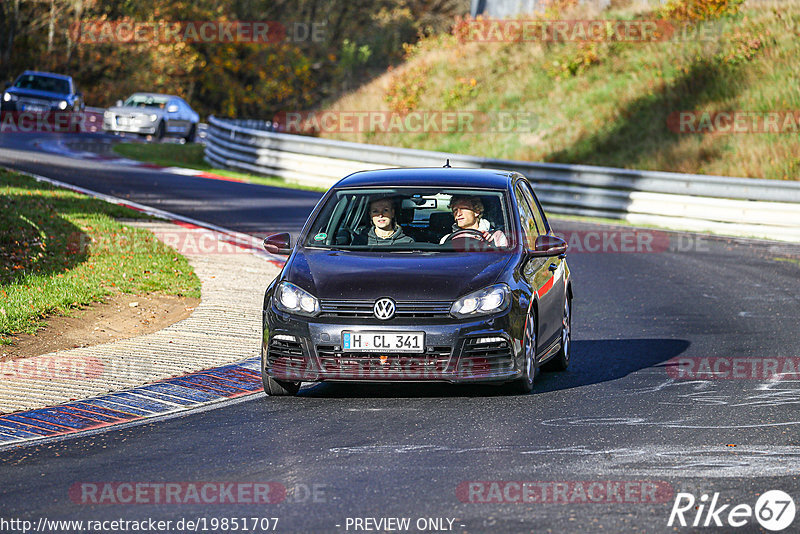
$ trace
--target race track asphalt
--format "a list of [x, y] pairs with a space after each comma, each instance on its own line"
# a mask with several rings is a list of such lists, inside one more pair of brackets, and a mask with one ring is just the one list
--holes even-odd
[[[211, 410], [190, 412], [180, 417], [0, 452], [0, 519], [156, 520], [177, 520], [234, 518], [278, 517], [277, 532], [359, 532], [355, 518], [409, 517], [412, 533], [419, 518], [446, 518], [444, 525], [456, 532], [679, 532], [693, 529], [666, 525], [677, 494], [718, 496], [716, 506], [729, 505], [719, 517], [725, 522], [733, 505], [753, 505], [766, 490], [783, 490], [800, 503], [800, 389], [798, 380], [770, 380], [753, 376], [768, 362], [798, 364], [800, 249], [790, 245], [647, 230], [662, 246], [651, 252], [584, 251], [623, 229], [555, 219], [553, 226], [573, 239], [569, 259], [575, 286], [573, 358], [569, 372], [540, 374], [532, 395], [508, 396], [502, 388], [437, 385], [318, 385], [303, 390], [298, 398], [271, 398], [258, 394]], [[259, 236], [277, 230], [297, 231], [320, 194], [174, 175], [42, 152], [36, 136], [0, 136], [0, 165], [28, 171]], [[107, 482], [154, 483], [278, 483], [287, 490], [280, 503], [83, 503], [80, 491]], [[687, 379], [665, 364], [675, 357], [732, 365], [735, 357], [749, 359], [737, 370], [747, 378]], [[528, 496], [549, 502], [514, 502], [520, 493], [508, 481], [538, 482]], [[759, 531], [753, 517], [738, 532]], [[787, 531], [798, 531], [799, 517]], [[684, 515], [693, 522], [697, 509]]]

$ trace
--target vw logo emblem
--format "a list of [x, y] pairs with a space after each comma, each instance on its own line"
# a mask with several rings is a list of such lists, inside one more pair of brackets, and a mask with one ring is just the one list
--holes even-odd
[[373, 308], [374, 314], [378, 319], [382, 320], [386, 320], [390, 319], [394, 316], [396, 309], [395, 303], [392, 299], [388, 298], [381, 298], [376, 301]]

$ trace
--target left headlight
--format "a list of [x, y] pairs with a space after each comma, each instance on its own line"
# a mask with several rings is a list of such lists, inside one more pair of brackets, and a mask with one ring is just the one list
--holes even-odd
[[61, 110], [65, 110], [68, 106], [68, 102], [65, 100], [63, 100], [58, 103], [58, 108]]
[[8, 92], [4, 92], [3, 97], [3, 101], [7, 102], [11, 101], [15, 101], [19, 99], [14, 95], [13, 94]]
[[302, 315], [313, 316], [317, 315], [320, 311], [318, 299], [306, 291], [288, 282], [281, 282], [276, 289], [273, 297], [276, 307], [281, 310], [290, 313]]
[[509, 306], [511, 299], [510, 288], [505, 284], [497, 284], [474, 292], [460, 298], [451, 306], [451, 314], [459, 318], [466, 318], [481, 315], [497, 313], [504, 310]]
[[154, 122], [158, 119], [158, 115], [156, 114], [150, 114], [148, 117], [150, 121], [150, 122]]

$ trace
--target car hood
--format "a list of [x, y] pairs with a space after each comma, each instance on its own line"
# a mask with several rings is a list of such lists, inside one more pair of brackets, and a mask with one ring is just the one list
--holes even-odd
[[38, 90], [17, 88], [15, 87], [9, 87], [4, 91], [19, 97], [31, 97], [46, 100], [71, 100], [72, 95], [51, 92]]
[[145, 115], [156, 114], [163, 117], [164, 110], [157, 108], [152, 108], [129, 106], [114, 106], [107, 108], [108, 110], [115, 114], [122, 114], [127, 115], [138, 114]]
[[399, 300], [454, 300], [470, 292], [494, 283], [514, 254], [494, 252], [412, 253], [364, 252], [298, 249], [285, 270], [284, 279], [309, 291], [320, 299], [374, 299], [386, 296]]

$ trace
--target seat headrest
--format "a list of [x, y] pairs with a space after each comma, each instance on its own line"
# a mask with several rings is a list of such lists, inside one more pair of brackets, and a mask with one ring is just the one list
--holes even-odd
[[454, 219], [452, 214], [448, 212], [435, 212], [430, 215], [429, 226], [430, 230], [443, 234], [450, 233], [454, 223]]

